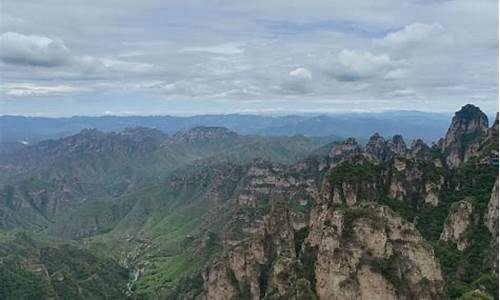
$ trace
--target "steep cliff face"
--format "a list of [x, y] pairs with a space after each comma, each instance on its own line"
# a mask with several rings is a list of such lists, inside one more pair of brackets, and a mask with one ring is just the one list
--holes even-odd
[[402, 219], [389, 209], [374, 203], [370, 204], [362, 203], [354, 206], [342, 208], [334, 208], [321, 201], [311, 211], [309, 225], [298, 230], [294, 229], [291, 211], [276, 204], [268, 215], [254, 219], [242, 228], [245, 238], [226, 240], [224, 255], [215, 263], [209, 266], [203, 274], [206, 299], [389, 299], [435, 299], [444, 297], [443, 280], [439, 265], [434, 256], [432, 247], [424, 241], [413, 225]]
[[498, 177], [492, 190], [490, 200], [488, 204], [487, 211], [484, 220], [485, 224], [490, 232], [492, 237], [491, 246], [490, 244], [491, 250], [492, 258], [494, 262], [494, 268], [498, 270], [499, 260], [498, 256], [499, 238], [499, 182]]
[[[203, 272], [206, 299], [221, 299], [229, 297], [236, 299], [392, 299], [434, 299], [444, 297], [443, 280], [439, 264], [436, 260], [432, 247], [426, 243], [412, 224], [404, 220], [388, 208], [375, 203], [382, 194], [373, 191], [382, 191], [384, 169], [363, 156], [353, 156], [338, 164], [322, 179], [321, 192], [309, 194], [316, 202], [308, 217], [308, 223], [297, 222], [296, 214], [283, 197], [271, 197], [272, 209], [267, 213], [261, 214], [252, 212], [250, 218], [246, 217], [249, 208], [254, 209], [259, 205], [253, 201], [238, 201], [245, 208], [245, 213], [235, 216], [226, 230], [223, 256]], [[252, 168], [250, 172], [260, 180], [250, 179], [254, 183], [265, 182], [277, 189], [278, 193], [293, 198], [294, 187], [273, 179], [265, 168]], [[246, 187], [254, 191], [259, 190], [258, 185]], [[402, 171], [407, 167], [396, 164]], [[242, 190], [244, 194], [249, 194], [248, 190]]]
[[387, 194], [389, 198], [413, 203], [415, 205], [420, 205], [423, 203], [436, 207], [439, 203], [439, 196], [444, 184], [443, 168], [438, 163], [437, 165], [432, 162], [398, 156], [391, 161], [386, 173], [389, 186]]
[[386, 207], [372, 204], [338, 210], [320, 208], [313, 210], [310, 227], [310, 233], [306, 241], [306, 246], [313, 248], [316, 255], [314, 266], [314, 273], [316, 293], [319, 299], [376, 299], [436, 299], [444, 297], [443, 280], [439, 265], [436, 260], [431, 246], [425, 242], [412, 225], [403, 220]]
[[265, 295], [270, 299], [277, 299], [281, 297], [288, 299], [304, 299], [296, 297], [297, 293], [303, 293], [302, 288], [305, 282], [300, 275], [301, 263], [297, 257], [297, 251], [295, 246], [296, 232], [293, 225], [293, 215], [289, 209], [276, 204], [268, 215], [261, 216], [249, 222], [242, 228], [245, 239], [238, 238], [232, 234], [224, 241], [224, 256], [204, 271], [206, 298], [208, 299], [260, 299]]
[[469, 246], [470, 242], [470, 236], [468, 236], [467, 231], [470, 225], [474, 222], [473, 215], [473, 206], [470, 200], [463, 200], [453, 204], [451, 207], [442, 232], [440, 238], [442, 241], [451, 242], [456, 244], [458, 250], [462, 251]]
[[452, 167], [456, 167], [463, 162], [466, 162], [472, 158], [478, 156], [479, 147], [481, 142], [487, 134], [488, 130], [488, 118], [478, 107], [469, 104], [462, 107], [460, 111], [456, 112], [448, 131], [442, 143], [442, 150], [445, 155], [448, 166]]
[[324, 178], [321, 192], [323, 199], [327, 201], [332, 205], [340, 205], [345, 204], [349, 206], [355, 205], [360, 198], [364, 201], [375, 200], [380, 196], [379, 194], [382, 184], [380, 178], [382, 169], [376, 164], [370, 161], [364, 156], [358, 155], [342, 162], [332, 169], [329, 175]]

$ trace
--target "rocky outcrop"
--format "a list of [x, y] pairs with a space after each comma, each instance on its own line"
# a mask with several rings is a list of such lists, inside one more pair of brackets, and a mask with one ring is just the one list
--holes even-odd
[[470, 200], [466, 199], [455, 203], [450, 207], [449, 213], [447, 218], [442, 232], [440, 238], [443, 241], [452, 242], [450, 243], [456, 244], [457, 249], [461, 251], [465, 250], [470, 244], [470, 238], [467, 231], [474, 221], [473, 218], [473, 206]]
[[498, 150], [500, 145], [498, 144], [499, 140], [498, 114], [497, 112], [496, 118], [492, 126], [488, 130], [487, 136], [481, 143], [479, 147], [478, 154], [479, 158], [483, 163], [487, 163], [491, 164], [493, 160], [498, 159], [499, 154]]
[[412, 158], [425, 159], [430, 158], [432, 150], [431, 149], [424, 141], [420, 139], [417, 139], [412, 142], [410, 150], [410, 155]]
[[391, 162], [390, 168], [387, 172], [389, 185], [388, 196], [393, 199], [404, 201], [416, 201], [425, 203], [432, 206], [437, 206], [439, 203], [439, 196], [444, 184], [444, 179], [441, 166], [414, 158], [395, 157]]
[[318, 299], [438, 299], [443, 297], [443, 280], [439, 264], [436, 260], [431, 246], [424, 241], [413, 225], [403, 220], [388, 208], [374, 204], [338, 210], [322, 207], [314, 209], [311, 216], [310, 233], [305, 244], [311, 249], [315, 249], [316, 259], [314, 265], [315, 288]]
[[402, 136], [400, 135], [394, 135], [392, 139], [388, 142], [388, 146], [391, 152], [395, 154], [396, 155], [404, 156], [406, 154], [407, 148], [404, 140]]
[[390, 140], [386, 140], [376, 132], [369, 140], [365, 148], [365, 153], [370, 157], [376, 160], [382, 161], [386, 161], [391, 159], [395, 156], [405, 156], [407, 152], [406, 145], [402, 136], [400, 135], [394, 135]]
[[456, 112], [452, 120], [451, 124], [445, 137], [441, 144], [442, 150], [445, 156], [448, 166], [453, 167], [459, 166], [462, 162], [466, 162], [472, 158], [477, 157], [480, 144], [487, 135], [488, 131], [488, 118], [478, 107], [469, 104], [462, 107], [460, 111]]
[[348, 208], [338, 209], [320, 203], [312, 210], [309, 223], [307, 227], [309, 232], [301, 246], [301, 240], [292, 226], [290, 211], [276, 204], [270, 214], [261, 219], [250, 237], [226, 242], [224, 257], [208, 267], [203, 274], [206, 299], [315, 299], [371, 299], [439, 299], [445, 297], [440, 267], [434, 256], [432, 247], [426, 243], [412, 224], [405, 221], [386, 207], [375, 204], [361, 204]]
[[329, 205], [340, 205], [344, 204], [348, 206], [354, 205], [359, 201], [375, 201], [379, 196], [379, 191], [381, 187], [380, 179], [381, 171], [377, 165], [364, 156], [358, 155], [344, 161], [333, 167], [329, 175], [324, 177], [321, 192], [321, 197], [320, 201]]
[[317, 188], [317, 184], [314, 179], [305, 176], [301, 176], [301, 173], [306, 171], [307, 166], [298, 166], [292, 169], [288, 169], [283, 165], [274, 163], [270, 163], [262, 160], [254, 160], [248, 167], [237, 196], [237, 200], [240, 205], [254, 207], [267, 204], [274, 198], [279, 197], [285, 197], [289, 203], [293, 203], [300, 207], [311, 206], [318, 194]]
[[206, 299], [218, 300], [237, 299], [238, 291], [235, 286], [234, 288], [232, 275], [228, 269], [224, 262], [220, 262], [215, 264], [208, 270], [203, 274], [204, 283], [206, 294]]
[[[291, 210], [281, 206], [277, 203], [272, 209], [269, 215], [262, 216], [243, 224], [243, 231], [247, 233], [247, 239], [234, 238], [225, 241], [225, 257], [205, 271], [204, 276], [206, 295], [207, 299], [230, 299], [236, 297], [235, 299], [260, 299], [265, 295], [270, 299], [286, 298], [291, 299], [302, 299], [295, 297], [297, 287], [310, 285], [306, 282], [301, 282], [297, 266], [300, 268], [295, 246], [295, 232]], [[248, 226], [253, 227], [251, 231], [244, 229]], [[235, 221], [242, 218], [236, 216]]]
[[388, 159], [390, 152], [385, 139], [377, 133], [376, 133], [372, 136], [371, 136], [365, 148], [365, 152], [373, 158], [377, 160], [383, 160], [381, 161]]
[[498, 270], [499, 260], [498, 256], [499, 242], [499, 182], [498, 177], [493, 188], [491, 195], [490, 200], [488, 204], [487, 211], [484, 220], [486, 226], [491, 234], [492, 238], [491, 245], [491, 252], [494, 263], [494, 268]]
[[337, 163], [355, 155], [358, 155], [362, 153], [362, 149], [361, 147], [354, 138], [348, 138], [348, 139], [341, 143], [335, 144], [332, 148], [328, 156], [332, 159], [333, 163]]

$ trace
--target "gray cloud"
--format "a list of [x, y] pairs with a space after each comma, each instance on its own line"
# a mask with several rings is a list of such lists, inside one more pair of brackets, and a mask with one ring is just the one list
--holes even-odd
[[51, 67], [63, 65], [69, 61], [70, 57], [70, 52], [64, 43], [59, 40], [53, 40], [47, 37], [35, 35], [24, 35], [13, 32], [7, 32], [0, 35], [1, 54], [0, 55], [2, 61], [12, 64], [27, 65]]
[[99, 1], [95, 0], [66, 2], [62, 0], [32, 1], [4, 0], [2, 13], [1, 60], [2, 81], [0, 105], [7, 110], [13, 102], [48, 101], [76, 99], [67, 110], [69, 115], [84, 107], [86, 100], [100, 98], [103, 106], [120, 103], [120, 107], [107, 107], [111, 111], [135, 111], [138, 105], [148, 106], [147, 100], [152, 98], [171, 103], [181, 103], [182, 109], [204, 113], [224, 100], [228, 110], [271, 110], [286, 101], [285, 106], [301, 110], [312, 109], [311, 103], [317, 103], [319, 109], [330, 105], [343, 110], [394, 108], [439, 110], [453, 110], [472, 99], [494, 110], [498, 96], [498, 2], [493, 0], [415, 1], [385, 0], [375, 1], [306, 0], [236, 1], [197, 0], [188, 2], [150, 0], [143, 2], [124, 0]]
[[[37, 73], [46, 74], [47, 78], [54, 77], [90, 79], [102, 76], [111, 76], [112, 73], [143, 73], [149, 71], [154, 67], [151, 64], [130, 62], [119, 59], [102, 58], [86, 55], [75, 55], [66, 45], [62, 39], [53, 39], [45, 36], [35, 35], [26, 35], [14, 32], [7, 32], [0, 35], [0, 42], [1, 48], [0, 59], [6, 65], [13, 65], [13, 68], [8, 70], [13, 70], [23, 74], [22, 68], [25, 68], [25, 74], [35, 80]], [[31, 83], [22, 82], [5, 84], [2, 88], [7, 96], [14, 96], [19, 97], [24, 96], [28, 97], [38, 95], [65, 95], [72, 92], [80, 92], [87, 89], [76, 88], [72, 88], [66, 85], [54, 85], [50, 86]], [[40, 71], [40, 68], [45, 68], [47, 71]]]

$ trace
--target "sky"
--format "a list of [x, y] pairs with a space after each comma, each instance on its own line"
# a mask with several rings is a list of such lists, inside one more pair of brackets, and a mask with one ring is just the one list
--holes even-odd
[[45, 116], [98, 115], [183, 115], [229, 113], [281, 114], [296, 113], [373, 112], [391, 110], [413, 110], [451, 113], [467, 103], [474, 103], [490, 114], [498, 110], [498, 0], [492, 0], [323, 0], [171, 0], [167, 1], [147, 0], [140, 1], [120, 0], [2, 0], [0, 35], [0, 114]]

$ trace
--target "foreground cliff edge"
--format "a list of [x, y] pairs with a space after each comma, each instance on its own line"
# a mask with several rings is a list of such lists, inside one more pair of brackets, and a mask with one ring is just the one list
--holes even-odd
[[5, 231], [0, 237], [0, 299], [358, 299], [498, 299], [498, 116], [490, 127], [487, 116], [473, 105], [466, 105], [456, 113], [445, 137], [431, 146], [418, 139], [408, 147], [402, 136], [385, 138], [375, 133], [363, 147], [353, 138], [312, 151], [310, 142], [299, 137], [279, 140], [240, 136], [226, 129], [201, 127], [169, 137], [154, 129], [138, 128], [115, 134], [87, 130], [77, 135], [24, 148], [1, 161], [0, 227]]

